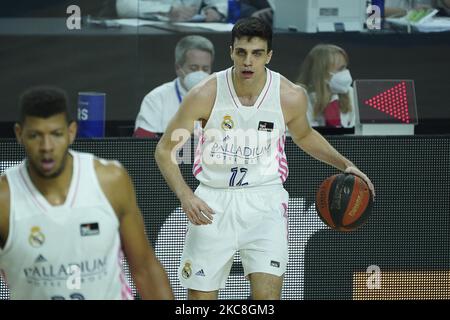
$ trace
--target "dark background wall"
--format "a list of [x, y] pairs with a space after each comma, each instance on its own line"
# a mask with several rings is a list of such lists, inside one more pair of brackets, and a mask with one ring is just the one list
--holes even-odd
[[[401, 274], [417, 271], [419, 281], [432, 272], [450, 273], [450, 138], [429, 136], [401, 137], [345, 137], [333, 136], [327, 138], [335, 148], [356, 163], [373, 181], [377, 194], [371, 217], [364, 226], [353, 232], [337, 232], [328, 228], [322, 223], [314, 209], [316, 189], [327, 176], [337, 173], [335, 169], [313, 159], [301, 151], [291, 140], [287, 140], [286, 150], [290, 173], [285, 186], [290, 196], [288, 213], [289, 223], [290, 262], [285, 277], [283, 299], [352, 299], [355, 286], [354, 273], [363, 273], [362, 287], [366, 288], [367, 268], [372, 265], [378, 266], [382, 273], [394, 272]], [[148, 236], [170, 277], [177, 297], [185, 297], [185, 290], [181, 288], [176, 275], [183, 246], [187, 220], [177, 199], [164, 182], [153, 158], [153, 152], [157, 142], [151, 139], [121, 139], [79, 140], [72, 147], [77, 150], [94, 153], [103, 158], [119, 160], [128, 170], [134, 181], [139, 204], [143, 214]], [[407, 286], [404, 278], [395, 284], [381, 274], [382, 289], [393, 291], [396, 298], [411, 297], [417, 299], [432, 294], [435, 299], [450, 298], [449, 278], [436, 277], [429, 279], [426, 284], [427, 292], [420, 293], [422, 282], [418, 281]], [[235, 260], [227, 286], [221, 298], [243, 299], [249, 296], [248, 281], [244, 280], [242, 267], [239, 261]], [[0, 139], [0, 172], [23, 158], [23, 151], [16, 141]], [[187, 163], [180, 166], [187, 183], [194, 189], [198, 184], [192, 174], [192, 164]]]

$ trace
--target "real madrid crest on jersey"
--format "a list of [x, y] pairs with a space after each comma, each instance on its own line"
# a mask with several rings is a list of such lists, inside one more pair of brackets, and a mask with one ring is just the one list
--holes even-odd
[[234, 127], [234, 123], [231, 117], [232, 116], [226, 115], [226, 117], [225, 115], [222, 123], [221, 126], [223, 130], [230, 130]]
[[186, 261], [182, 270], [182, 275], [184, 279], [188, 279], [192, 274], [191, 262], [190, 261]]
[[41, 231], [40, 227], [36, 226], [33, 226], [30, 231], [30, 234], [28, 239], [31, 246], [36, 248], [41, 246], [44, 244], [45, 240], [45, 236]]

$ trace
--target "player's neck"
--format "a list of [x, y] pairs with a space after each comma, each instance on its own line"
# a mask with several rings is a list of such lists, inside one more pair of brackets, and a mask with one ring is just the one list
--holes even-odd
[[261, 77], [250, 79], [240, 79], [235, 73], [235, 69], [233, 69], [232, 78], [233, 84], [236, 94], [238, 98], [250, 101], [257, 99], [266, 84], [267, 72], [265, 69]]
[[51, 178], [45, 178], [40, 175], [28, 164], [27, 169], [29, 175], [32, 182], [36, 188], [47, 200], [51, 205], [59, 205], [64, 203], [66, 199], [70, 186], [72, 180], [73, 170], [73, 156], [69, 153], [66, 158], [63, 170], [58, 176]]

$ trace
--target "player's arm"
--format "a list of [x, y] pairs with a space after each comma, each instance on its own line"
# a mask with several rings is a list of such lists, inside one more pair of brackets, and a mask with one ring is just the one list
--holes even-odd
[[9, 222], [10, 200], [10, 193], [8, 183], [5, 175], [0, 175], [0, 248], [3, 248], [6, 243], [7, 238], [9, 233]]
[[305, 92], [300, 87], [293, 84], [285, 79], [283, 79], [281, 87], [281, 103], [285, 120], [293, 141], [297, 145], [308, 154], [317, 159], [348, 173], [356, 174], [366, 181], [373, 194], [374, 194], [374, 186], [368, 177], [362, 172], [349, 160], [342, 155], [334, 148], [329, 144], [327, 140], [314, 129], [310, 125], [307, 119], [307, 98]]
[[167, 275], [147, 239], [141, 213], [137, 203], [134, 188], [131, 179], [125, 169], [116, 162], [102, 163], [96, 161], [96, 170], [101, 186], [117, 215], [120, 223], [119, 231], [123, 250], [129, 264], [130, 270], [134, 281], [140, 294], [143, 299], [173, 299], [173, 295]]
[[211, 223], [213, 212], [206, 203], [194, 195], [194, 193], [184, 180], [177, 163], [175, 154], [191, 136], [194, 128], [195, 121], [208, 119], [215, 101], [216, 91], [216, 79], [214, 74], [204, 82], [190, 90], [183, 100], [177, 112], [171, 120], [164, 134], [157, 145], [155, 152], [155, 158], [159, 168], [167, 183], [172, 190], [180, 200], [182, 208], [191, 222], [198, 225]]

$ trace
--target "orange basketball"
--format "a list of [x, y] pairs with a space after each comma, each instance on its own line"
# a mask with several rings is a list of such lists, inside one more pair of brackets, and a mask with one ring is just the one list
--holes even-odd
[[352, 231], [364, 224], [371, 213], [373, 202], [372, 194], [364, 180], [357, 176], [350, 174], [336, 174], [323, 181], [318, 190], [316, 196], [316, 209], [322, 221], [330, 227], [336, 230], [343, 231]]

